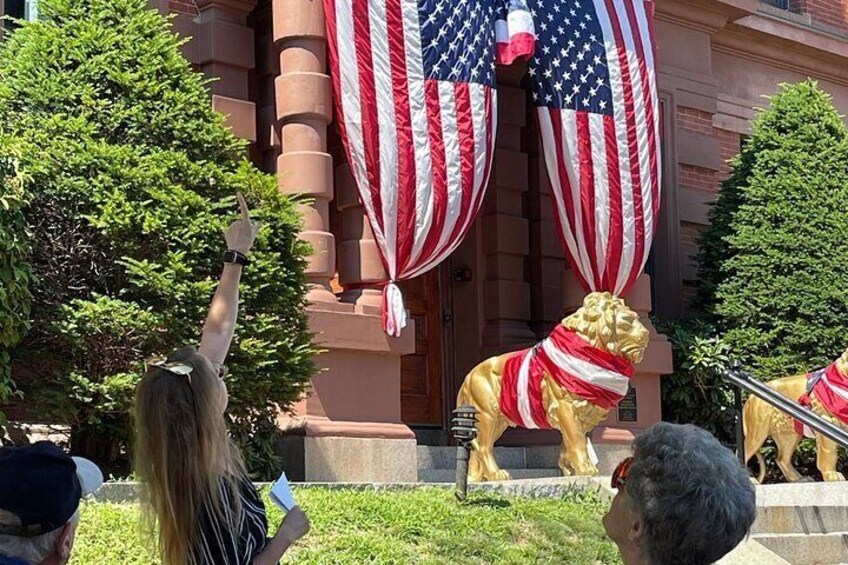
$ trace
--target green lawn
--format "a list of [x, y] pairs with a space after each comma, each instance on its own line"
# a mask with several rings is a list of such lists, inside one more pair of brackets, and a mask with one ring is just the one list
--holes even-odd
[[[310, 488], [296, 491], [296, 498], [313, 520], [313, 531], [283, 563], [312, 564], [516, 564], [538, 563], [585, 564], [620, 564], [614, 545], [605, 538], [600, 521], [608, 505], [594, 494], [576, 493], [561, 499], [524, 499], [477, 494], [465, 505], [458, 505], [449, 491], [426, 489], [407, 492], [344, 491]], [[91, 503], [85, 506], [71, 565], [149, 565], [157, 562], [142, 546], [137, 529], [138, 509], [134, 506]], [[273, 532], [283, 515], [266, 500]]]

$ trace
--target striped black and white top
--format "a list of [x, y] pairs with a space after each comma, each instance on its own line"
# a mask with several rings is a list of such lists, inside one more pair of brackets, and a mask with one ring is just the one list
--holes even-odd
[[[220, 487], [220, 496], [228, 522], [222, 523], [215, 515], [208, 503], [204, 504], [199, 522], [199, 531], [193, 554], [190, 560], [190, 565], [251, 565], [258, 554], [263, 550], [267, 542], [268, 528], [265, 507], [256, 489], [246, 476], [241, 478], [240, 485], [240, 492], [242, 511], [237, 520], [230, 520], [233, 494], [222, 480]], [[238, 528], [233, 532], [228, 523], [238, 523]]]

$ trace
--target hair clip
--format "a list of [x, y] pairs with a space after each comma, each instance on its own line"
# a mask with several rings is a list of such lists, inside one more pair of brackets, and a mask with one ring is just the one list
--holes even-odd
[[190, 376], [194, 369], [194, 366], [181, 362], [169, 362], [164, 358], [161, 358], [152, 360], [147, 363], [148, 366], [153, 366], [179, 376]]

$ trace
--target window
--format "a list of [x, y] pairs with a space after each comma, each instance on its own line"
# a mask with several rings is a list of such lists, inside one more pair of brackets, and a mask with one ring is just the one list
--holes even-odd
[[789, 0], [761, 0], [767, 4], [785, 10], [789, 10]]
[[24, 15], [23, 19], [30, 21], [35, 21], [38, 17], [38, 0], [24, 0]]
[[[25, 20], [32, 21], [38, 18], [38, 8], [37, 4], [38, 0], [5, 0], [5, 2], [0, 2], [0, 4], [3, 8], [3, 15], [18, 20]], [[13, 21], [5, 20], [2, 25], [6, 29], [13, 29], [16, 25]]]

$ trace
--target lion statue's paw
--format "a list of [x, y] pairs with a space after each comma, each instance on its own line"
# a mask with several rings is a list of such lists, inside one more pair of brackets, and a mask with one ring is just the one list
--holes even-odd
[[840, 482], [846, 480], [843, 474], [839, 472], [835, 471], [828, 471], [823, 473], [823, 477], [825, 481], [830, 482]]
[[511, 476], [506, 470], [499, 469], [493, 473], [486, 475], [486, 479], [490, 481], [507, 481], [512, 480]]

